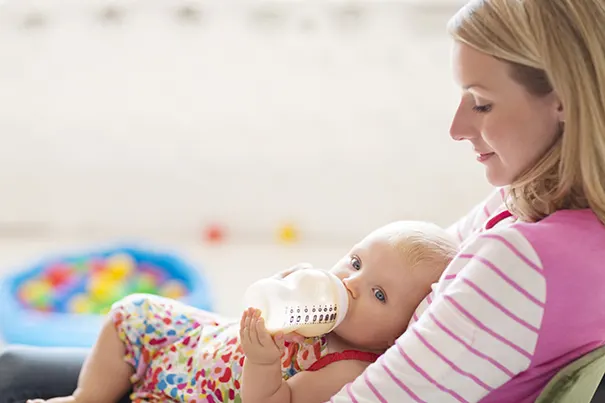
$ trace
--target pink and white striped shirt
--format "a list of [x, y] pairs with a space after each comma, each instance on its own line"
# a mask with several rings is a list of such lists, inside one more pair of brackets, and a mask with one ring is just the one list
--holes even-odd
[[591, 210], [560, 211], [537, 223], [516, 222], [506, 211], [503, 201], [506, 191], [499, 189], [469, 214], [450, 228], [461, 240], [460, 251], [418, 309], [407, 330], [390, 349], [353, 382], [347, 385], [330, 400], [334, 403], [405, 402], [533, 402], [552, 376], [569, 362], [605, 343], [605, 228]]

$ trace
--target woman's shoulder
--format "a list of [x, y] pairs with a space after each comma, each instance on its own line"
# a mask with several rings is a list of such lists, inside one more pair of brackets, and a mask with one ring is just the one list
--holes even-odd
[[483, 228], [467, 241], [463, 248], [489, 245], [494, 246], [507, 240], [512, 241], [525, 239], [531, 244], [542, 241], [550, 243], [566, 242], [575, 237], [583, 235], [605, 240], [605, 227], [596, 214], [590, 209], [580, 210], [562, 210], [552, 214], [539, 222], [531, 223], [516, 220], [512, 216], [510, 221], [503, 221], [493, 228], [489, 229]]
[[605, 226], [591, 210], [562, 210], [536, 223], [516, 222], [479, 233], [476, 237], [469, 239], [460, 252], [457, 258], [464, 258], [484, 259], [506, 263], [512, 261], [514, 255], [516, 263], [523, 262], [528, 269], [543, 269], [548, 266], [554, 266], [568, 263], [572, 261], [594, 261], [604, 259], [605, 255]]
[[528, 223], [518, 222], [516, 226], [523, 231], [528, 231], [528, 230], [541, 232], [545, 231], [547, 232], [555, 230], [569, 230], [575, 228], [582, 229], [585, 231], [598, 232], [605, 231], [605, 227], [596, 214], [591, 209], [581, 209], [577, 210], [561, 210], [554, 213], [540, 221], [535, 223]]
[[543, 261], [550, 258], [559, 260], [568, 256], [570, 260], [585, 261], [605, 258], [605, 226], [594, 212], [588, 209], [581, 210], [561, 210], [536, 223], [517, 223], [511, 227], [522, 235], [538, 253]]

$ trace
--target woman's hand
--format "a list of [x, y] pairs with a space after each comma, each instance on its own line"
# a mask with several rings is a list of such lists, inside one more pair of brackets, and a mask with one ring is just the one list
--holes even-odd
[[279, 362], [284, 349], [284, 338], [283, 334], [279, 333], [272, 337], [266, 329], [260, 310], [252, 308], [249, 308], [243, 313], [240, 324], [240, 337], [243, 349], [247, 360], [258, 365], [271, 365]]

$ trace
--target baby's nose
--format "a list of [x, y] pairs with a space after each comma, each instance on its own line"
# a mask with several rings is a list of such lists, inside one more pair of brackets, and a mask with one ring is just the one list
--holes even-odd
[[356, 299], [359, 295], [358, 286], [359, 281], [354, 277], [348, 277], [342, 280], [345, 286], [351, 295], [352, 298]]

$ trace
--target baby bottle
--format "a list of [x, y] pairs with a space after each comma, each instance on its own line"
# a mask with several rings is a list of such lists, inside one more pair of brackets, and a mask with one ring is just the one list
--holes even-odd
[[252, 284], [246, 291], [244, 297], [246, 306], [256, 308], [261, 310], [267, 330], [272, 334], [279, 332], [288, 333], [295, 331], [305, 337], [314, 337], [328, 333], [340, 324], [346, 315], [349, 301], [348, 292], [341, 280], [327, 271], [316, 269], [297, 270], [282, 279], [273, 277], [260, 280]]

